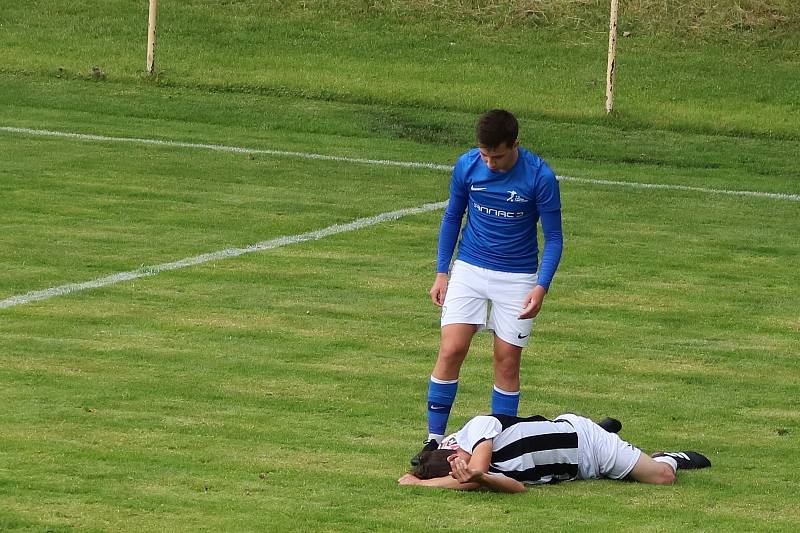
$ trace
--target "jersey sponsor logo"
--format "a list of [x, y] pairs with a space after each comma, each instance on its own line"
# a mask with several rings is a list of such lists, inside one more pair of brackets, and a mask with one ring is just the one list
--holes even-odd
[[516, 191], [512, 190], [508, 191], [507, 192], [511, 195], [505, 200], [508, 202], [514, 202], [521, 203], [528, 202], [528, 199], [525, 198], [520, 196]]
[[528, 337], [529, 337], [529, 333], [528, 335], [523, 335], [519, 333], [518, 334], [518, 339], [524, 339]]
[[471, 186], [470, 189], [472, 191], [483, 191], [487, 189], [487, 187], [479, 187]]
[[478, 211], [484, 214], [500, 218], [516, 218], [523, 217], [525, 213], [522, 211], [512, 211], [500, 210], [483, 206], [473, 201], [473, 207]]

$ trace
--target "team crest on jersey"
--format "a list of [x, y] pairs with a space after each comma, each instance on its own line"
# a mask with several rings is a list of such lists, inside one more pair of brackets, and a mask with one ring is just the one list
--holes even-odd
[[443, 439], [439, 446], [439, 449], [456, 450], [460, 448], [456, 439], [456, 433], [452, 433]]
[[508, 191], [506, 192], [508, 192], [510, 196], [505, 200], [508, 202], [515, 202], [519, 203], [528, 202], [528, 200], [523, 197], [520, 196], [516, 191], [512, 190]]

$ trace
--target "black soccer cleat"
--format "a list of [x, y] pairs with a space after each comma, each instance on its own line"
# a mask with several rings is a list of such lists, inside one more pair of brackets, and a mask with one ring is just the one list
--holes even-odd
[[429, 452], [438, 449], [439, 444], [434, 438], [429, 440], [425, 441], [423, 447], [418, 454], [411, 458], [410, 463], [413, 466], [417, 466], [421, 460], [420, 458], [423, 452]]
[[700, 453], [692, 451], [683, 451], [679, 452], [662, 452], [654, 453], [652, 457], [666, 456], [671, 457], [676, 460], [678, 469], [697, 469], [710, 467], [711, 463], [709, 459]]
[[602, 428], [609, 433], [618, 433], [622, 428], [622, 424], [618, 419], [607, 417], [602, 420], [596, 423]]

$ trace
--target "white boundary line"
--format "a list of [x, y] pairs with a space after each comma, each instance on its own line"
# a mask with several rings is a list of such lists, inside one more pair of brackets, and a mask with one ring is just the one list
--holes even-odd
[[682, 185], [674, 184], [657, 184], [619, 181], [558, 176], [559, 181], [570, 181], [588, 184], [628, 187], [642, 189], [662, 189], [726, 195], [763, 198], [793, 201], [800, 201], [800, 195], [796, 194], [782, 193], [773, 193], [757, 191], [738, 190], [716, 189]]
[[[15, 134], [69, 138], [86, 141], [114, 142], [209, 150], [236, 153], [271, 155], [285, 157], [376, 165], [451, 171], [452, 165], [418, 162], [367, 159], [335, 156], [313, 153], [250, 148], [213, 144], [193, 143], [141, 138], [115, 137], [98, 135], [62, 132], [47, 130], [0, 126], [0, 131]], [[558, 180], [597, 185], [650, 189], [676, 190], [712, 194], [716, 194], [795, 201], [800, 201], [800, 194], [778, 193], [755, 191], [718, 189], [668, 184], [657, 184], [581, 178], [564, 176], [558, 176]]]
[[318, 160], [358, 163], [373, 165], [396, 166], [410, 168], [420, 168], [451, 171], [452, 166], [438, 164], [352, 158], [312, 153], [249, 148], [214, 144], [193, 143], [141, 138], [116, 137], [23, 128], [0, 126], [0, 131], [11, 133], [26, 135], [70, 138], [85, 141], [118, 142], [195, 149], [210, 150], [234, 153], [272, 155], [278, 156]]
[[42, 300], [83, 290], [102, 287], [122, 282], [155, 275], [159, 273], [256, 252], [319, 239], [333, 235], [360, 229], [387, 221], [399, 219], [406, 216], [437, 210], [446, 207], [447, 201], [422, 205], [415, 208], [408, 208], [364, 218], [360, 218], [348, 223], [332, 225], [322, 229], [292, 236], [284, 236], [240, 248], [231, 248], [199, 255], [172, 262], [143, 267], [133, 271], [123, 272], [81, 283], [68, 284], [8, 298], [0, 301], [0, 309]]
[[[102, 287], [125, 281], [151, 276], [166, 271], [183, 268], [212, 261], [323, 238], [335, 234], [356, 230], [383, 222], [443, 208], [447, 205], [446, 201], [381, 214], [355, 220], [349, 223], [332, 225], [326, 228], [297, 235], [280, 237], [241, 248], [231, 248], [187, 258], [172, 262], [143, 267], [133, 271], [123, 272], [81, 283], [68, 284], [11, 297], [0, 301], [0, 309], [42, 300], [83, 290]], [[0, 131], [15, 134], [69, 138], [85, 141], [118, 142], [252, 154], [261, 154], [319, 160], [450, 171], [452, 166], [430, 163], [410, 162], [342, 157], [311, 153], [258, 149], [212, 144], [206, 144], [138, 138], [116, 137], [1, 126]], [[559, 180], [598, 185], [631, 187], [636, 188], [678, 190], [696, 192], [800, 201], [800, 195], [751, 191], [722, 190], [678, 185], [656, 184], [589, 179], [559, 176]]]

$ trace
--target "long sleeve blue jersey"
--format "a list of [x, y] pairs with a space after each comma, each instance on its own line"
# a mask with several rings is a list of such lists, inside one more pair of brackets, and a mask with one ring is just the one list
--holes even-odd
[[[538, 283], [548, 289], [560, 261], [563, 244], [559, 185], [554, 173], [540, 157], [523, 148], [519, 148], [519, 157], [513, 168], [506, 172], [491, 171], [481, 159], [479, 150], [475, 148], [462, 155], [454, 166], [450, 187], [450, 198], [442, 220], [440, 231], [437, 264], [437, 272], [447, 272], [458, 241], [457, 258], [473, 265], [497, 271], [524, 273], [538, 272]], [[537, 223], [541, 219], [544, 242], [541, 265], [538, 265]], [[459, 233], [465, 211], [467, 218], [459, 241]]]

